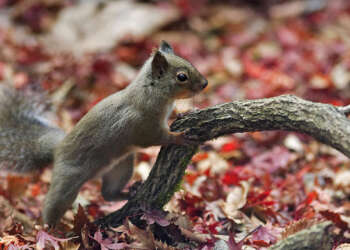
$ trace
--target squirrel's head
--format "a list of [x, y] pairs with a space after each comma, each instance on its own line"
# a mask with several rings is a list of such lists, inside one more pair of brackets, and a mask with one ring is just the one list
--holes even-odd
[[208, 82], [204, 76], [188, 61], [174, 54], [172, 47], [166, 42], [162, 41], [158, 49], [153, 53], [153, 57], [151, 57], [151, 77], [155, 84], [162, 85], [157, 87], [159, 87], [168, 93], [171, 93], [173, 98], [186, 98], [190, 97], [204, 89], [207, 86]]

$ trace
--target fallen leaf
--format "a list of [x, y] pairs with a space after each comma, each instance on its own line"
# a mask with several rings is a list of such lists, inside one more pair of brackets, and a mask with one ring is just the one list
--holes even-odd
[[51, 235], [44, 231], [40, 230], [37, 234], [36, 241], [37, 241], [36, 246], [37, 249], [42, 250], [46, 249], [47, 246], [50, 245], [56, 250], [59, 250], [60, 248], [59, 243], [68, 241], [76, 237], [67, 238], [63, 239], [55, 237]]

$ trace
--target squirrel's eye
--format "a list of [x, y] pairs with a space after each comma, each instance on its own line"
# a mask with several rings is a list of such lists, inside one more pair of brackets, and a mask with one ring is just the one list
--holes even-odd
[[177, 74], [177, 79], [182, 82], [186, 81], [188, 78], [186, 74], [182, 72], [181, 72]]

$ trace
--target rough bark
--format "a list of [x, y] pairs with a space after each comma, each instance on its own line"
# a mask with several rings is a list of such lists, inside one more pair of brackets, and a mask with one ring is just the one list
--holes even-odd
[[316, 249], [321, 250], [327, 250], [332, 249], [333, 234], [329, 230], [333, 223], [329, 221], [326, 221], [315, 225], [307, 229], [302, 230], [280, 241], [268, 249], [271, 250], [312, 250]]
[[[330, 230], [332, 225], [333, 225], [331, 221], [324, 221], [307, 228], [299, 231], [287, 237], [280, 240], [275, 244], [267, 249], [272, 250], [323, 250], [327, 250], [332, 249], [332, 245], [334, 238], [334, 233]], [[214, 250], [230, 250], [230, 246], [228, 245], [227, 240], [220, 239], [215, 242]]]
[[[202, 142], [224, 135], [241, 132], [273, 130], [282, 130], [295, 131], [307, 134], [322, 142], [335, 148], [350, 158], [350, 122], [341, 109], [331, 105], [307, 101], [291, 95], [286, 95], [277, 97], [264, 99], [239, 101], [218, 105], [184, 115], [176, 120], [170, 127], [175, 131], [185, 131], [188, 138], [195, 141]], [[141, 212], [141, 207], [152, 208], [162, 208], [169, 200], [180, 184], [187, 165], [196, 151], [197, 146], [185, 146], [171, 145], [166, 147], [162, 147], [155, 164], [148, 178], [138, 189], [136, 193], [123, 208], [101, 219], [97, 223], [103, 226], [115, 226], [121, 224], [124, 218], [132, 216]]]

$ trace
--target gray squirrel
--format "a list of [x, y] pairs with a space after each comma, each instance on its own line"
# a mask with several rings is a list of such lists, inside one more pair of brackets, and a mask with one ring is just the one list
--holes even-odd
[[45, 112], [39, 108], [38, 100], [28, 98], [20, 92], [5, 86], [1, 86], [0, 91], [0, 167], [15, 172], [26, 173], [38, 170], [52, 162], [54, 165], [50, 187], [45, 199], [43, 214], [44, 223], [54, 227], [76, 198], [80, 188], [88, 180], [98, 176], [102, 176], [102, 195], [106, 201], [128, 199], [128, 194], [121, 191], [132, 176], [134, 152], [140, 148], [157, 145], [179, 144], [194, 143], [185, 137], [183, 132], [170, 132], [167, 122], [172, 111], [175, 99], [191, 97], [206, 87], [208, 83], [206, 79], [194, 66], [184, 59], [174, 54], [172, 47], [167, 42], [162, 41], [159, 47], [144, 64], [136, 78], [126, 88], [107, 97], [92, 108], [75, 126], [67, 135], [62, 129], [49, 123], [45, 117]]

